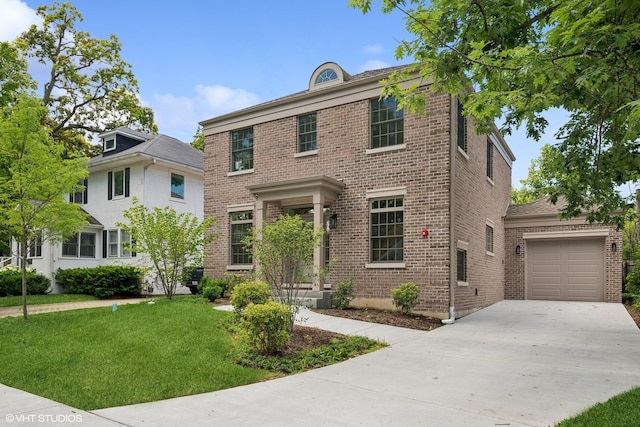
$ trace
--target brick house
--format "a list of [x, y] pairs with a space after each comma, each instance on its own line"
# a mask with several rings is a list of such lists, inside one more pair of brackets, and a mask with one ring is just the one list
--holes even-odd
[[410, 280], [420, 287], [418, 311], [444, 318], [464, 315], [504, 299], [543, 299], [621, 302], [621, 235], [614, 227], [588, 223], [585, 216], [563, 221], [558, 218], [561, 205], [551, 205], [547, 198], [526, 205], [510, 206], [512, 152], [496, 128], [490, 135], [476, 134], [471, 118], [465, 118], [457, 98], [429, 90], [429, 82], [418, 78], [406, 84], [416, 83], [425, 96], [426, 114], [398, 110], [394, 99], [380, 99], [381, 80], [399, 67], [370, 71], [351, 76], [336, 63], [325, 63], [312, 72], [308, 90], [201, 122], [205, 137], [205, 216], [218, 218], [218, 236], [205, 256], [205, 273], [211, 276], [255, 270], [252, 258], [240, 242], [252, 227], [258, 228], [282, 214], [295, 213], [327, 230], [323, 247], [314, 252], [314, 271], [332, 259], [329, 277], [312, 285], [322, 291], [343, 280], [353, 280], [356, 298], [353, 305], [392, 308], [391, 290]]
[[429, 90], [429, 81], [415, 78], [426, 98], [426, 114], [397, 110], [394, 98], [380, 99], [381, 81], [398, 67], [366, 72], [351, 76], [337, 64], [327, 62], [311, 74], [308, 90], [201, 122], [205, 137], [205, 216], [218, 218], [217, 238], [205, 256], [205, 274], [216, 277], [228, 272], [253, 271], [252, 257], [239, 242], [251, 227], [258, 227], [284, 213], [297, 213], [327, 231], [324, 247], [314, 253], [314, 270], [334, 259], [329, 276], [316, 286], [323, 290], [343, 280], [353, 280], [356, 298], [353, 304], [391, 308], [391, 289], [412, 280], [421, 288], [417, 310], [443, 318], [461, 316], [504, 299], [505, 257], [504, 217], [510, 202], [512, 152], [496, 128], [490, 135], [477, 135], [471, 122], [463, 116], [457, 98]]

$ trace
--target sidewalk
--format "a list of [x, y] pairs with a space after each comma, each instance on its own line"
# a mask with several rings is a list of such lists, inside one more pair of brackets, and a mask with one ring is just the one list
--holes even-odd
[[[79, 309], [101, 307], [108, 307], [113, 305], [114, 303], [119, 305], [136, 304], [142, 301], [145, 301], [145, 298], [129, 298], [127, 299], [101, 300], [86, 301], [54, 304], [28, 305], [27, 310], [28, 315], [43, 313], [74, 310]], [[7, 317], [18, 317], [23, 315], [22, 306], [14, 306], [12, 307], [0, 307], [0, 318]]]

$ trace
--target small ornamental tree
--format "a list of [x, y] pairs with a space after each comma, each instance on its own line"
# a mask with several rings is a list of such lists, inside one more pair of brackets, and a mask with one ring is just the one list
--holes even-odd
[[172, 298], [178, 286], [185, 278], [188, 272], [188, 266], [202, 263], [204, 247], [217, 236], [207, 231], [216, 221], [213, 217], [200, 221], [195, 216], [188, 212], [179, 213], [170, 207], [146, 209], [134, 196], [133, 206], [123, 213], [124, 217], [129, 222], [116, 224], [133, 237], [128, 249], [134, 252], [146, 254], [150, 263], [160, 282], [163, 290], [168, 299]]
[[245, 239], [245, 246], [253, 251], [253, 256], [258, 264], [260, 278], [269, 284], [275, 300], [292, 308], [288, 330], [292, 332], [295, 318], [299, 310], [298, 293], [300, 284], [314, 278], [308, 271], [313, 262], [313, 250], [321, 245], [323, 233], [322, 229], [314, 230], [313, 225], [297, 215], [292, 216], [283, 215], [271, 223], [264, 226], [262, 230], [253, 230], [252, 234]]
[[27, 320], [27, 261], [29, 245], [36, 240], [60, 242], [77, 232], [86, 222], [86, 215], [77, 204], [66, 202], [64, 195], [72, 191], [87, 175], [87, 158], [74, 156], [65, 158], [63, 148], [54, 143], [49, 129], [42, 125], [42, 121], [46, 114], [46, 110], [40, 101], [26, 95], [20, 95], [12, 106], [0, 109], [0, 222], [3, 228], [20, 246], [22, 278], [23, 316]]

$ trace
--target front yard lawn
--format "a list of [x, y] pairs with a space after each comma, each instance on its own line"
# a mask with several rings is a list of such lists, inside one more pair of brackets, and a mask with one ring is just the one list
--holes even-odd
[[638, 403], [640, 399], [640, 388], [634, 388], [634, 389], [613, 397], [605, 402], [597, 404], [574, 417], [563, 421], [556, 426], [558, 427], [635, 427], [639, 425], [640, 421], [640, 413]]
[[[271, 371], [241, 366], [235, 362], [232, 353], [232, 338], [225, 324], [230, 321], [231, 313], [215, 310], [200, 298], [184, 297], [168, 301], [162, 297], [152, 304], [145, 302], [117, 307], [116, 312], [110, 307], [78, 310], [34, 315], [27, 321], [17, 317], [0, 319], [0, 339], [2, 343], [0, 354], [0, 383], [36, 394], [80, 409], [89, 410], [151, 401], [224, 389], [257, 382], [283, 375], [280, 371]], [[380, 348], [380, 344], [372, 341], [368, 349], [360, 353]]]

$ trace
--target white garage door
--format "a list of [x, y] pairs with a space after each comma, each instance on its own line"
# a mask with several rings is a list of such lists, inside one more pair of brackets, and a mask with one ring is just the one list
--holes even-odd
[[604, 301], [604, 239], [536, 240], [527, 241], [527, 298], [538, 300], [593, 301]]

